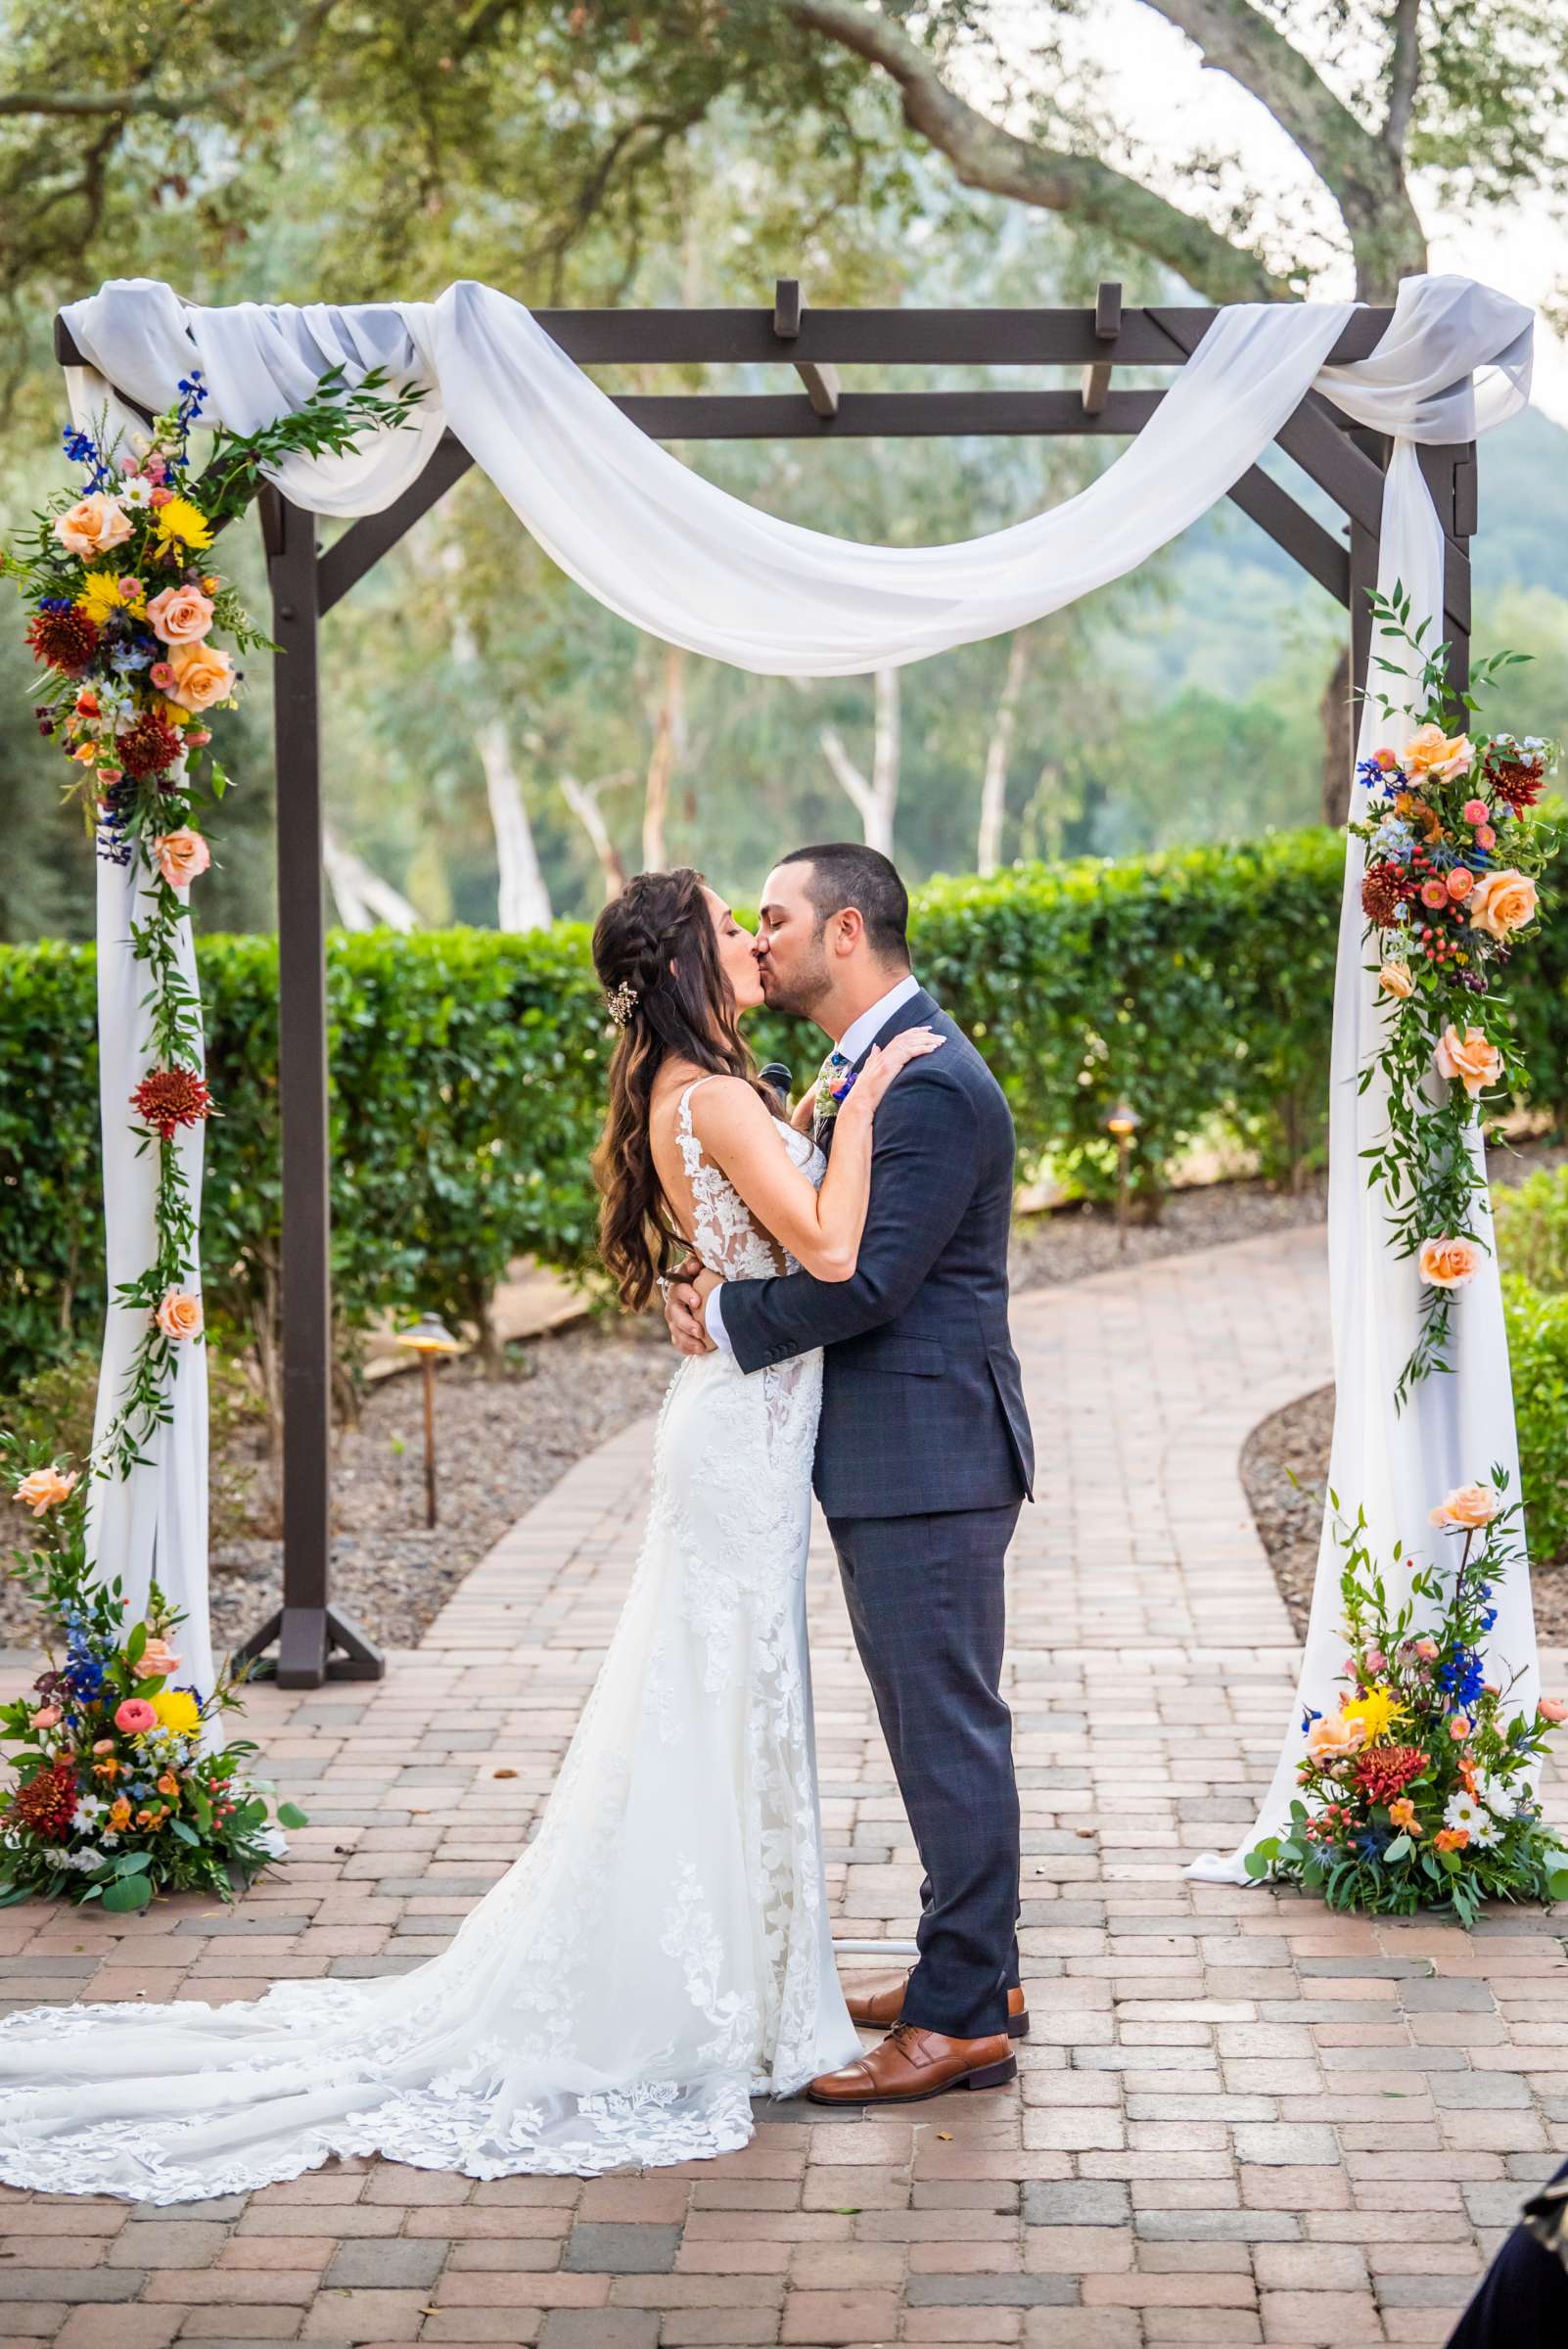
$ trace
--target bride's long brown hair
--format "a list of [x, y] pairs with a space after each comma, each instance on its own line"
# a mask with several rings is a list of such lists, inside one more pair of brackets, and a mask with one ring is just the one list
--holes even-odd
[[671, 1226], [652, 1152], [649, 1110], [655, 1082], [668, 1058], [683, 1058], [705, 1073], [733, 1075], [749, 1082], [772, 1105], [739, 1031], [733, 994], [721, 963], [702, 875], [692, 868], [635, 875], [602, 912], [593, 935], [593, 958], [600, 983], [625, 1013], [611, 1058], [607, 1118], [592, 1167], [601, 1197], [599, 1247], [624, 1306], [632, 1312], [646, 1307], [657, 1278], [686, 1252], [686, 1243]]

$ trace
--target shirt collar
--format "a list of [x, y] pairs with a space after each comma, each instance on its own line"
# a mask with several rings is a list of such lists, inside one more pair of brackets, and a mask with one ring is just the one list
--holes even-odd
[[842, 1057], [853, 1064], [865, 1053], [889, 1019], [919, 991], [919, 983], [911, 972], [902, 978], [876, 1002], [855, 1019], [838, 1041], [836, 1049]]

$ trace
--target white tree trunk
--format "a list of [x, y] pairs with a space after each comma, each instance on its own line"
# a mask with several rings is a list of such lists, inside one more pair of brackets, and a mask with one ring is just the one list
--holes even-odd
[[686, 752], [685, 679], [687, 655], [683, 647], [670, 645], [666, 648], [663, 668], [663, 690], [655, 716], [654, 740], [646, 776], [642, 836], [642, 870], [663, 871], [667, 864], [667, 823], [671, 780]]
[[582, 824], [592, 845], [600, 869], [606, 903], [620, 894], [626, 881], [624, 865], [607, 827], [599, 802], [599, 793], [609, 786], [626, 779], [624, 775], [606, 776], [586, 784], [569, 773], [561, 778], [561, 789], [569, 806]]
[[1007, 774], [1016, 728], [1018, 705], [1028, 665], [1027, 638], [1021, 631], [1011, 638], [1005, 673], [989, 739], [983, 777], [976, 871], [982, 876], [993, 875], [998, 870], [1005, 818]]
[[344, 845], [328, 827], [323, 834], [324, 866], [343, 929], [361, 932], [381, 923], [405, 933], [418, 927], [418, 916], [411, 903], [380, 876], [354, 852]]
[[874, 674], [874, 737], [871, 774], [868, 778], [852, 758], [836, 726], [820, 727], [817, 740], [829, 766], [859, 815], [864, 843], [891, 857], [899, 786], [901, 737], [900, 673], [897, 667], [880, 668]]
[[[474, 733], [474, 746], [484, 771], [497, 860], [497, 925], [502, 932], [547, 927], [554, 918], [533, 837], [521, 783], [512, 755], [510, 733], [505, 719], [497, 714], [484, 722]], [[480, 660], [473, 629], [454, 593], [448, 600], [453, 663], [466, 679], [479, 669]], [[449, 576], [461, 569], [462, 551], [454, 542], [445, 548], [441, 562]]]

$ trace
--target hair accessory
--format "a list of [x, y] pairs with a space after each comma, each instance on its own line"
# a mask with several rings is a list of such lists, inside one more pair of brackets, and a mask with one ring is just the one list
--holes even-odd
[[611, 1020], [618, 1029], [623, 1029], [628, 1025], [632, 1011], [638, 1000], [638, 991], [627, 981], [623, 981], [606, 997], [607, 1009]]

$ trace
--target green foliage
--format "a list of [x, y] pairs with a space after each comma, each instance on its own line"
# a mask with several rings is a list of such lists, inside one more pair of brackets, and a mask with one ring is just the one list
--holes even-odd
[[1504, 1274], [1504, 1313], [1518, 1430], [1522, 1489], [1528, 1497], [1528, 1525], [1532, 1552], [1538, 1565], [1568, 1558], [1568, 1294], [1543, 1292], [1516, 1275]]
[[1499, 1257], [1503, 1269], [1536, 1288], [1555, 1295], [1568, 1293], [1568, 1166], [1538, 1170], [1522, 1182], [1495, 1192], [1494, 1211]]
[[[918, 971], [987, 1054], [1013, 1106], [1025, 1173], [1047, 1163], [1093, 1197], [1112, 1194], [1116, 1158], [1103, 1119], [1124, 1094], [1140, 1115], [1133, 1179], [1156, 1197], [1176, 1155], [1202, 1135], [1255, 1147], [1278, 1176], [1319, 1152], [1343, 846], [1319, 830], [1122, 862], [1015, 867], [992, 879], [939, 879], [915, 895], [913, 941]], [[587, 1167], [600, 1123], [611, 1034], [592, 975], [583, 924], [518, 936], [477, 931], [334, 936], [330, 957], [334, 1275], [344, 1320], [413, 1307], [482, 1322], [496, 1279], [520, 1251], [576, 1275], [594, 1266], [597, 1210]], [[50, 944], [0, 950], [0, 1050], [11, 1077], [0, 1102], [0, 1387], [9, 1388], [73, 1344], [94, 1344], [102, 1309], [92, 949]], [[207, 1127], [204, 1297], [219, 1341], [246, 1346], [274, 1394], [279, 1208], [275, 943], [261, 937], [200, 941], [211, 1088], [223, 1112]], [[1529, 1010], [1538, 1107], [1568, 1108], [1568, 932], [1547, 924], [1514, 990], [1523, 1027]], [[750, 1029], [760, 1058], [785, 1058], [805, 1082], [822, 1052], [815, 1031], [762, 1016]]]

